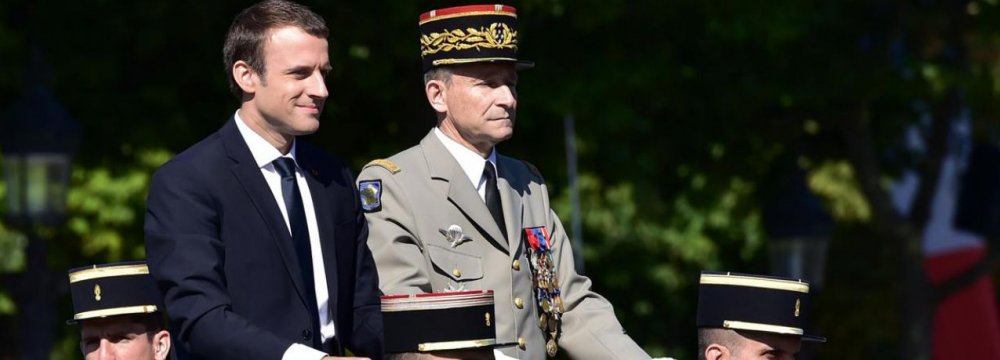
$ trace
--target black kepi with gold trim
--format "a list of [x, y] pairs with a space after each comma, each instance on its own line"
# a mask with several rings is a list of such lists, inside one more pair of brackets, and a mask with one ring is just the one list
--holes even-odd
[[763, 332], [795, 336], [800, 336], [802, 340], [825, 342], [826, 338], [804, 334], [807, 312], [810, 304], [809, 295], [809, 284], [801, 280], [786, 278], [725, 272], [702, 272], [700, 279], [699, 296], [697, 312], [697, 327], [702, 328], [723, 328], [737, 330]]
[[510, 6], [495, 4], [493, 5], [472, 5], [452, 7], [425, 12], [419, 16], [421, 55], [424, 72], [436, 66], [484, 62], [514, 62], [519, 69], [532, 67], [534, 63], [518, 60], [518, 38], [516, 9]]
[[68, 273], [72, 300], [74, 309], [74, 317], [67, 322], [71, 323], [88, 319], [112, 316], [136, 314], [147, 314], [159, 311], [161, 302], [160, 293], [144, 261], [111, 263], [71, 269]]
[[496, 341], [496, 325], [493, 292], [489, 290], [405, 295], [387, 295], [382, 297], [381, 306], [383, 317], [384, 341], [384, 349], [386, 353], [427, 352], [467, 349], [490, 348], [498, 345]]

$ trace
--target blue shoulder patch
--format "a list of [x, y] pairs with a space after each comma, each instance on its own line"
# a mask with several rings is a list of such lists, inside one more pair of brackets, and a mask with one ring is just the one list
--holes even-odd
[[364, 180], [359, 182], [358, 186], [361, 200], [361, 205], [365, 212], [377, 212], [381, 210], [381, 180]]

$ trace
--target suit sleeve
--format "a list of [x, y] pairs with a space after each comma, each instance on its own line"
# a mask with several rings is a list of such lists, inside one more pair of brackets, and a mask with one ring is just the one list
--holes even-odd
[[553, 250], [558, 266], [557, 270], [560, 280], [565, 312], [562, 316], [562, 333], [558, 343], [567, 353], [571, 359], [647, 359], [651, 358], [624, 331], [616, 317], [611, 303], [603, 297], [591, 290], [591, 279], [576, 273], [573, 252], [567, 235], [557, 215], [550, 209], [550, 221], [551, 237], [555, 246]]
[[380, 204], [382, 209], [365, 213], [369, 229], [368, 244], [372, 252], [378, 270], [379, 286], [384, 294], [404, 294], [427, 293], [432, 291], [422, 244], [417, 240], [415, 219], [411, 212], [412, 207], [398, 182], [398, 178], [381, 167], [372, 166], [364, 169], [359, 176], [358, 182], [377, 181], [381, 182]]
[[232, 311], [224, 274], [224, 245], [219, 236], [219, 211], [205, 174], [199, 174], [191, 167], [179, 162], [169, 162], [154, 175], [150, 187], [144, 226], [147, 256], [151, 274], [158, 283], [179, 344], [188, 352], [213, 359], [260, 358], [278, 359], [292, 343], [256, 326]]
[[[357, 237], [354, 242], [356, 264], [355, 273], [356, 278], [353, 303], [354, 307], [354, 333], [347, 345], [354, 353], [377, 359], [382, 357], [383, 332], [380, 299], [381, 294], [378, 288], [378, 275], [372, 254], [367, 243], [369, 236], [368, 228], [364, 214], [361, 210], [358, 190], [354, 187], [353, 196], [356, 215], [354, 223], [358, 230]], [[353, 179], [349, 171], [345, 170], [346, 183], [350, 184]]]

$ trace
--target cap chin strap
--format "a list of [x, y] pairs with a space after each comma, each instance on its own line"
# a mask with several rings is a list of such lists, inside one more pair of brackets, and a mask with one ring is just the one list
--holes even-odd
[[799, 328], [767, 324], [748, 322], [725, 320], [723, 323], [723, 327], [728, 329], [741, 330], [755, 331], [789, 335], [796, 335], [801, 336], [805, 332]]

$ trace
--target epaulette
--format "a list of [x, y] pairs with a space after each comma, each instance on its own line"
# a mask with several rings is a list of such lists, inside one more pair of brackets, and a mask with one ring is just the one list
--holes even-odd
[[530, 172], [539, 178], [543, 178], [540, 172], [532, 163], [528, 162], [529, 161], [522, 160], [522, 161], [528, 168]]
[[371, 161], [362, 168], [362, 170], [369, 167], [374, 166], [381, 167], [389, 171], [393, 174], [397, 173], [401, 170], [398, 165], [394, 162], [390, 160], [386, 159], [377, 159]]

